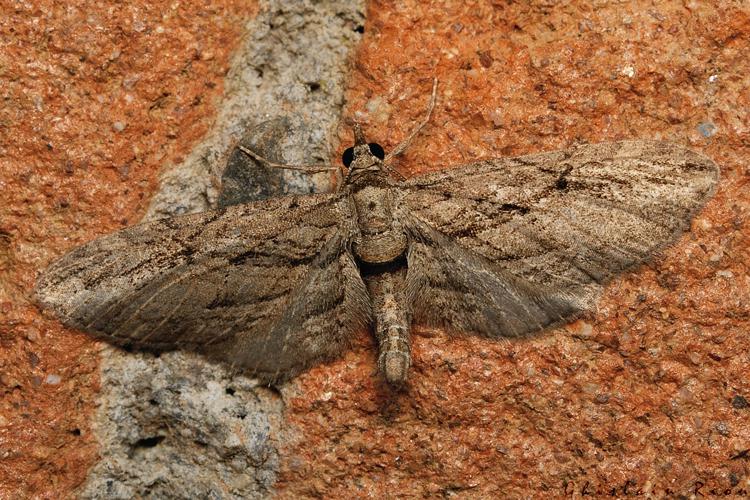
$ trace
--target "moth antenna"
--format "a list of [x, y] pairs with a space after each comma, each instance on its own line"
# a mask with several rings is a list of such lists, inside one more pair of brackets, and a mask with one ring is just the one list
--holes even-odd
[[438, 80], [436, 76], [433, 80], [432, 92], [426, 115], [420, 123], [412, 130], [411, 134], [383, 159], [383, 163], [387, 164], [392, 158], [401, 154], [407, 149], [412, 141], [416, 136], [429, 121], [436, 102], [436, 95]]
[[268, 167], [286, 169], [314, 173], [337, 170], [338, 168], [331, 165], [323, 163], [319, 164], [299, 165], [278, 163], [270, 160], [239, 144], [238, 149], [254, 159], [263, 163]]
[[354, 121], [352, 126], [354, 135], [354, 145], [357, 146], [363, 145], [367, 143], [360, 123], [356, 121]]

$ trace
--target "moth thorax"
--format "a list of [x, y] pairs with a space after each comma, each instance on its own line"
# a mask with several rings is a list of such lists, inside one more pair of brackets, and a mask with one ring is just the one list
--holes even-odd
[[355, 238], [353, 248], [354, 252], [361, 261], [372, 264], [379, 264], [391, 262], [403, 255], [407, 246], [407, 240], [406, 235], [399, 223], [394, 218], [392, 208], [392, 196], [391, 189], [382, 187], [368, 186], [352, 194], [356, 207], [359, 235]]

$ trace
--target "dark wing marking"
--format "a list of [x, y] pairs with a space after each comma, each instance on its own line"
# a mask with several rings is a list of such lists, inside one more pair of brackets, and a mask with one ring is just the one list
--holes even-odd
[[401, 184], [403, 209], [454, 241], [463, 248], [479, 255], [515, 276], [536, 284], [577, 297], [581, 308], [590, 308], [604, 283], [617, 273], [645, 260], [674, 239], [687, 227], [692, 216], [713, 193], [718, 177], [718, 168], [711, 160], [677, 145], [650, 141], [626, 141], [582, 146], [568, 150], [511, 158], [495, 159], [413, 178]]

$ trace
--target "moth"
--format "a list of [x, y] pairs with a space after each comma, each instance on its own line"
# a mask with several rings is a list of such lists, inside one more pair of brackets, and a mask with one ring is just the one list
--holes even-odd
[[[85, 244], [57, 260], [39, 277], [35, 291], [39, 302], [67, 324], [115, 344], [149, 350], [190, 349], [243, 368], [267, 383], [281, 382], [319, 362], [336, 358], [349, 346], [353, 331], [374, 324], [380, 373], [394, 387], [406, 383], [411, 363], [410, 325], [414, 322], [495, 339], [524, 337], [565, 323], [594, 308], [597, 297], [610, 278], [643, 262], [678, 237], [714, 191], [720, 171], [710, 159], [675, 144], [651, 141], [627, 141], [579, 146], [562, 151], [485, 160], [404, 180], [395, 178], [389, 165], [430, 117], [426, 118], [404, 143], [386, 157], [379, 145], [367, 143], [359, 125], [354, 126], [355, 144], [343, 155], [348, 169], [340, 189], [334, 193], [288, 196], [139, 224]], [[430, 111], [436, 102], [434, 85]]]

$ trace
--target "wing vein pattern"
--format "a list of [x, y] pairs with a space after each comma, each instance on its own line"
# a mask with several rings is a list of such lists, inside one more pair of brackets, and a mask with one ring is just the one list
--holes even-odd
[[656, 141], [625, 141], [616, 143], [588, 145], [566, 150], [514, 158], [494, 159], [413, 178], [402, 184], [401, 201], [412, 239], [407, 280], [418, 321], [495, 337], [517, 337], [572, 319], [582, 311], [592, 309], [603, 285], [613, 276], [650, 258], [684, 231], [694, 213], [712, 196], [719, 173], [713, 161], [680, 146]]
[[371, 315], [368, 295], [349, 247], [353, 225], [346, 198], [339, 194], [281, 198], [140, 224], [86, 244], [60, 259], [43, 275], [36, 287], [41, 302], [58, 313], [65, 323], [116, 344], [154, 350], [187, 347], [248, 369], [260, 378], [270, 381], [286, 378], [319, 361], [335, 357], [349, 345], [349, 334], [360, 325], [368, 323]]

